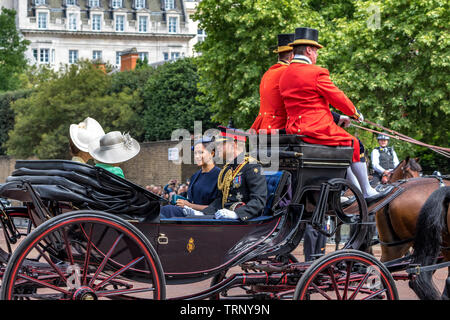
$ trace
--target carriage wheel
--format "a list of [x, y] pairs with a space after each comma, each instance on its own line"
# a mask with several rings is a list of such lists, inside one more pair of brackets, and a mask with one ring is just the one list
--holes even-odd
[[326, 255], [315, 261], [302, 276], [298, 282], [294, 296], [294, 299], [299, 300], [325, 299], [330, 300], [368, 300], [372, 299], [379, 300], [398, 300], [398, 295], [394, 280], [386, 267], [372, 256], [364, 252], [353, 250], [341, 250]]
[[49, 300], [137, 299], [165, 299], [165, 279], [159, 259], [147, 238], [133, 225], [114, 215], [96, 211], [76, 211], [60, 215], [45, 222], [28, 235], [14, 252], [9, 262], [3, 278], [0, 298], [10, 300], [40, 299]]

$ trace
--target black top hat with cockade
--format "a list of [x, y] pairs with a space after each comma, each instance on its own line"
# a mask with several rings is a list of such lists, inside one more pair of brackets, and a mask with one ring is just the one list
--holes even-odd
[[295, 29], [295, 34], [294, 41], [289, 44], [289, 46], [304, 45], [309, 45], [317, 47], [319, 49], [324, 47], [318, 43], [318, 30], [316, 29], [304, 27], [300, 27]]

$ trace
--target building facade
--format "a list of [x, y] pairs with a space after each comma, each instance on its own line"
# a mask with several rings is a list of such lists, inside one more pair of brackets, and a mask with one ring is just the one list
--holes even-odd
[[5, 0], [6, 7], [13, 7], [17, 12], [17, 26], [23, 37], [31, 42], [26, 55], [31, 64], [46, 64], [55, 69], [59, 69], [61, 65], [76, 63], [80, 59], [101, 61], [120, 68], [122, 52], [135, 48], [141, 59], [147, 58], [149, 64], [194, 55], [194, 44], [205, 35], [197, 30], [197, 24], [191, 20], [191, 16], [195, 11], [198, 1], [176, 0], [19, 0], [11, 1]]

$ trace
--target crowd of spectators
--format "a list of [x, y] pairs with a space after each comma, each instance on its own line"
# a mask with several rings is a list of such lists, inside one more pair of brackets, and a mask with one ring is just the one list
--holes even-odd
[[176, 180], [170, 180], [165, 186], [159, 185], [155, 185], [153, 184], [145, 186], [147, 190], [160, 196], [170, 201], [173, 195], [179, 195], [185, 198], [187, 198], [187, 193], [189, 185], [189, 180], [186, 181], [186, 183], [181, 183]]

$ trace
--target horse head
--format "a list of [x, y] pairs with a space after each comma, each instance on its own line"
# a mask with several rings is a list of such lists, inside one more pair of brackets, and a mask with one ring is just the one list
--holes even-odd
[[422, 168], [419, 163], [418, 163], [420, 159], [418, 158], [410, 158], [409, 156], [405, 159], [406, 163], [402, 166], [403, 178], [406, 179], [419, 177], [422, 170]]

